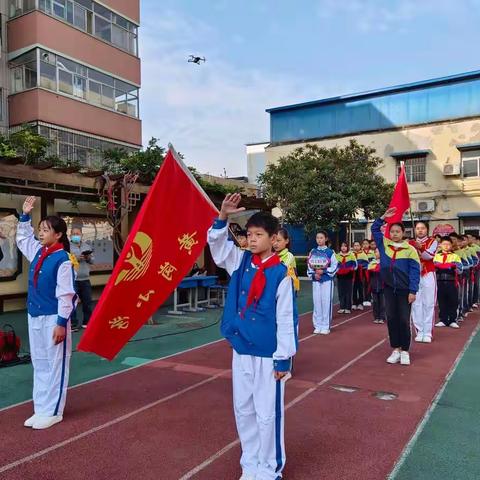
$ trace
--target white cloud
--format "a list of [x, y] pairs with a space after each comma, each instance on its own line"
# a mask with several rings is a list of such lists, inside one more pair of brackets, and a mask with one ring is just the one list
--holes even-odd
[[[144, 14], [141, 32], [142, 82], [141, 97], [141, 109], [144, 143], [152, 136], [158, 137], [162, 145], [170, 142], [186, 156], [187, 163], [196, 167], [201, 171], [219, 175], [225, 167], [229, 176], [246, 174], [245, 143], [268, 140], [269, 136], [268, 116], [264, 110], [269, 107], [318, 96], [318, 88], [315, 95], [301, 88], [300, 81], [292, 77], [253, 69], [238, 70], [228, 58], [223, 58], [221, 41], [216, 31], [204, 23], [172, 11], [160, 11], [162, 13]], [[186, 61], [189, 54], [205, 55], [208, 61], [200, 66]]]

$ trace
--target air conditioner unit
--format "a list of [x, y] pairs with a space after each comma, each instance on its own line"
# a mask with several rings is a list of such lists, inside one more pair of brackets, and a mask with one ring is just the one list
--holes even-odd
[[416, 207], [415, 211], [424, 213], [425, 212], [433, 212], [435, 209], [435, 201], [433, 200], [417, 200], [416, 203]]
[[443, 175], [445, 176], [456, 175], [460, 175], [460, 165], [458, 164], [445, 164], [443, 167]]

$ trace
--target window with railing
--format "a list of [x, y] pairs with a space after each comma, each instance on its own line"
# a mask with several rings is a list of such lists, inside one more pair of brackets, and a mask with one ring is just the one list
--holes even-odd
[[399, 175], [401, 166], [401, 162], [404, 162], [405, 168], [406, 178], [408, 183], [417, 182], [426, 182], [426, 154], [425, 156], [409, 157], [404, 157], [397, 159], [397, 172], [396, 176], [397, 180]]
[[134, 55], [138, 54], [138, 26], [125, 18], [113, 12], [107, 8], [91, 0], [38, 0], [38, 7], [35, 0], [9, 0], [9, 17], [12, 18], [21, 15], [37, 8], [41, 11], [49, 15], [62, 20], [85, 32], [95, 36], [109, 43]]
[[76, 62], [42, 49], [34, 49], [10, 61], [11, 83], [11, 93], [16, 93], [33, 88], [39, 87], [58, 92], [100, 107], [107, 108], [134, 117], [138, 118], [138, 87]]

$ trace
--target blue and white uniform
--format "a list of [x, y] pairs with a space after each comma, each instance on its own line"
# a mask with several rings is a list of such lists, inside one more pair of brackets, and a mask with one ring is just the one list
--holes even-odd
[[[27, 304], [29, 337], [31, 356], [34, 373], [33, 396], [34, 410], [35, 414], [43, 417], [62, 416], [65, 404], [69, 374], [69, 366], [71, 354], [71, 340], [70, 317], [75, 306], [76, 296], [74, 288], [74, 273], [68, 254], [65, 250], [59, 250], [46, 257], [39, 272], [37, 286], [34, 285], [34, 272], [42, 250], [41, 243], [34, 237], [34, 233], [29, 215], [21, 215], [17, 230], [17, 246], [30, 263]], [[53, 335], [54, 328], [58, 325], [66, 327], [66, 339], [61, 343], [54, 346]]]
[[[314, 328], [316, 333], [322, 332], [327, 332], [330, 328], [332, 316], [334, 285], [334, 278], [338, 268], [338, 262], [334, 251], [327, 246], [319, 247], [311, 250], [307, 262], [308, 267], [307, 274], [312, 279], [313, 301], [314, 306], [313, 319]], [[318, 268], [324, 271], [319, 280], [315, 279], [315, 272]]]
[[291, 359], [296, 353], [298, 344], [297, 333], [298, 318], [293, 283], [283, 263], [265, 269], [266, 285], [258, 303], [245, 308], [249, 289], [257, 269], [252, 262], [252, 253], [237, 248], [228, 238], [227, 221], [216, 220], [208, 235], [208, 241], [214, 261], [220, 267], [226, 269], [231, 276], [221, 327], [221, 332], [233, 348], [232, 373], [234, 410], [237, 428], [242, 447], [241, 466], [244, 474], [260, 480], [273, 480], [281, 478], [286, 459], [284, 443], [284, 381], [275, 380], [274, 371], [290, 371]]

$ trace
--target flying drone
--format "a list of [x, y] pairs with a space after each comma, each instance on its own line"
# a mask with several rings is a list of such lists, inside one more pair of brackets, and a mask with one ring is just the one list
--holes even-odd
[[198, 65], [200, 65], [201, 62], [205, 62], [206, 61], [205, 57], [196, 56], [194, 55], [190, 55], [188, 59], [189, 64], [190, 63], [194, 63]]

